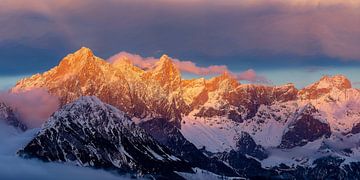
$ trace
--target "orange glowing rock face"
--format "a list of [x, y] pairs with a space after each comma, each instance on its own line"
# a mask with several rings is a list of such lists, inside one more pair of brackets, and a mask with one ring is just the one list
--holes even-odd
[[173, 64], [170, 58], [164, 55], [154, 67], [146, 71], [132, 65], [130, 61], [125, 59], [121, 61], [111, 64], [93, 55], [91, 50], [83, 47], [76, 52], [65, 57], [58, 66], [42, 74], [38, 74], [20, 81], [12, 88], [12, 92], [24, 91], [40, 87], [47, 89], [52, 94], [58, 96], [62, 104], [69, 103], [82, 96], [89, 95], [97, 96], [103, 101], [113, 105], [126, 112], [136, 117], [157, 116], [162, 116], [174, 118], [180, 118], [181, 111], [187, 111], [188, 108], [183, 100], [181, 95], [182, 91], [181, 84], [182, 81], [180, 72]]
[[167, 55], [163, 55], [160, 59], [155, 65], [154, 67], [149, 70], [144, 74], [144, 78], [147, 79], [151, 79], [157, 81], [162, 88], [169, 93], [175, 91], [179, 89], [181, 85], [181, 76], [180, 72], [175, 66], [172, 61]]
[[173, 119], [180, 119], [182, 114], [186, 114], [195, 108], [200, 106], [208, 101], [210, 96], [215, 96], [220, 99], [222, 95], [231, 90], [236, 88], [239, 84], [236, 80], [226, 73], [208, 80], [202, 78], [191, 80], [182, 80], [180, 71], [167, 55], [163, 55], [155, 65], [147, 70], [143, 70], [131, 64], [130, 60], [126, 58], [111, 64], [95, 56], [90, 49], [84, 47], [76, 52], [67, 56], [55, 67], [47, 72], [24, 79], [18, 82], [14, 88], [12, 88], [12, 92], [24, 91], [39, 87], [47, 89], [50, 93], [59, 97], [62, 105], [73, 101], [82, 96], [89, 95], [97, 96], [103, 101], [113, 105], [133, 116], [141, 118], [149, 116], [164, 116]]
[[[90, 95], [101, 96], [104, 101], [110, 102], [115, 105], [120, 106], [124, 103], [131, 101], [128, 96], [120, 96], [116, 93], [110, 93], [111, 89], [116, 89], [120, 92], [127, 94], [130, 94], [129, 90], [125, 85], [126, 81], [122, 73], [114, 68], [107, 62], [93, 55], [92, 51], [87, 48], [82, 48], [73, 54], [70, 54], [63, 59], [60, 64], [49, 71], [42, 74], [33, 76], [27, 79], [22, 80], [11, 90], [14, 92], [32, 89], [33, 88], [42, 87], [48, 90], [52, 94], [58, 96], [62, 104], [66, 104], [75, 100], [81, 96]], [[126, 111], [127, 107], [124, 106], [121, 108]], [[112, 100], [117, 98], [119, 101]], [[111, 83], [115, 81], [118, 83]]]
[[149, 117], [165, 117], [169, 119], [179, 120], [182, 116], [187, 115], [195, 109], [201, 109], [205, 110], [211, 107], [219, 107], [227, 109], [230, 113], [230, 107], [247, 108], [249, 112], [255, 113], [260, 104], [270, 104], [274, 102], [284, 102], [296, 100], [315, 99], [331, 92], [335, 89], [340, 90], [352, 89], [350, 81], [343, 76], [324, 77], [319, 81], [299, 91], [295, 88], [293, 84], [289, 84], [282, 86], [270, 86], [254, 84], [241, 84], [228, 73], [224, 73], [219, 76], [208, 79], [201, 78], [188, 80], [182, 79], [180, 71], [173, 62], [167, 55], [163, 55], [160, 59], [154, 66], [144, 70], [133, 65], [129, 59], [125, 58], [113, 63], [109, 63], [101, 58], [95, 56], [90, 49], [84, 47], [74, 53], [67, 55], [56, 67], [42, 74], [38, 74], [20, 81], [12, 88], [12, 92], [26, 91], [35, 88], [45, 88], [52, 94], [58, 96], [62, 105], [73, 101], [82, 96], [86, 96], [91, 95], [99, 97], [101, 100], [114, 106], [134, 117], [142, 118]]

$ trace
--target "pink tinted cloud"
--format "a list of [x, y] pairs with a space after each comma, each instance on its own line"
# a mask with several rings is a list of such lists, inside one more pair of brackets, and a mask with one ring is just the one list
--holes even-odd
[[271, 83], [270, 80], [269, 80], [264, 76], [258, 75], [253, 69], [249, 69], [245, 71], [240, 73], [234, 74], [233, 72], [233, 74], [237, 80], [243, 80], [256, 83], [263, 83], [267, 84]]
[[[197, 66], [194, 62], [188, 60], [184, 61], [177, 59], [172, 59], [174, 64], [181, 72], [185, 72], [197, 75], [214, 75], [221, 74], [225, 72], [229, 72], [235, 79], [242, 81], [246, 81], [254, 83], [271, 83], [266, 77], [258, 75], [252, 68], [243, 72], [238, 73], [232, 72], [224, 65], [213, 65], [205, 67], [201, 67]], [[135, 65], [144, 69], [148, 69], [152, 67], [160, 59], [152, 57], [147, 57], [145, 58], [139, 55], [126, 52], [123, 51], [109, 58], [108, 61], [111, 63], [115, 63], [122, 60], [126, 58], [131, 61]]]
[[129, 60], [135, 65], [141, 68], [146, 69], [150, 68], [160, 59], [158, 59], [151, 57], [147, 57], [145, 58], [139, 55], [130, 53], [123, 51], [109, 58], [108, 60], [110, 63], [114, 63], [123, 59], [123, 58], [127, 58]]
[[11, 107], [19, 114], [20, 118], [27, 126], [31, 128], [36, 127], [40, 127], [50, 116], [54, 112], [59, 108], [59, 103], [58, 98], [49, 94], [46, 90], [40, 89], [34, 89], [32, 90], [15, 93], [4, 92], [0, 93], [0, 101], [5, 103]]
[[213, 65], [206, 67], [199, 67], [194, 63], [190, 61], [181, 61], [177, 59], [175, 59], [174, 62], [175, 66], [177, 66], [181, 71], [190, 73], [198, 75], [206, 75], [219, 74], [229, 71], [225, 65]]

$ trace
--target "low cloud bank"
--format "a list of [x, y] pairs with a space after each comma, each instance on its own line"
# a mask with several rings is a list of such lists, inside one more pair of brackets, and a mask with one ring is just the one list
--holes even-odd
[[36, 127], [40, 127], [50, 116], [54, 112], [59, 108], [59, 102], [58, 98], [49, 94], [46, 90], [42, 89], [34, 89], [32, 90], [15, 93], [4, 92], [0, 93], [0, 102], [3, 102], [14, 109], [18, 114], [20, 118], [27, 126], [31, 128]]
[[[253, 83], [271, 83], [266, 77], [258, 75], [253, 69], [249, 69], [243, 72], [238, 73], [232, 72], [228, 69], [226, 65], [213, 65], [205, 67], [200, 67], [193, 62], [189, 60], [185, 60], [185, 61], [173, 58], [172, 59], [175, 65], [180, 71], [189, 73], [197, 75], [217, 75], [222, 73], [227, 72], [235, 78], [240, 81], [247, 81]], [[152, 57], [143, 57], [139, 55], [123, 51], [109, 58], [108, 61], [111, 63], [115, 63], [122, 60], [126, 58], [131, 61], [135, 65], [144, 69], [148, 69], [152, 67], [160, 59]]]
[[76, 166], [67, 164], [42, 162], [42, 161], [35, 159], [24, 159], [16, 155], [16, 152], [27, 144], [36, 134], [39, 130], [38, 128], [32, 129], [27, 131], [23, 133], [19, 133], [15, 128], [6, 125], [0, 122], [0, 179], [6, 179], [10, 180], [23, 179], [29, 180], [42, 179], [61, 180], [66, 179], [86, 179], [90, 180], [105, 179], [111, 180], [126, 179], [130, 179], [130, 175], [120, 175], [102, 170], [96, 170], [91, 168], [81, 167]]

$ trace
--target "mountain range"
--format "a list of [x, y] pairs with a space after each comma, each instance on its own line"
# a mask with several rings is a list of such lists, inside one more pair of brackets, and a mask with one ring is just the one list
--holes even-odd
[[[219, 76], [208, 79], [203, 78], [183, 79], [179, 70], [170, 57], [164, 54], [152, 68], [142, 69], [132, 64], [132, 60], [125, 57], [110, 63], [94, 55], [90, 49], [84, 47], [74, 53], [66, 56], [57, 66], [46, 72], [22, 79], [11, 89], [11, 93], [17, 93], [39, 88], [45, 89], [51, 94], [59, 98], [62, 107], [45, 122], [40, 132], [18, 154], [24, 157], [34, 157], [47, 161], [73, 163], [80, 166], [87, 166], [106, 169], [116, 169], [117, 171], [151, 175], [157, 178], [182, 178], [181, 173], [176, 172], [193, 173], [198, 168], [226, 177], [297, 179], [360, 179], [360, 134], [360, 90], [352, 87], [351, 82], [343, 75], [326, 76], [302, 89], [298, 89], [291, 83], [280, 86], [275, 86], [256, 84], [241, 84], [229, 73], [225, 72]], [[8, 123], [25, 129], [5, 105], [0, 106], [0, 112], [8, 112], [1, 117], [9, 117]]]

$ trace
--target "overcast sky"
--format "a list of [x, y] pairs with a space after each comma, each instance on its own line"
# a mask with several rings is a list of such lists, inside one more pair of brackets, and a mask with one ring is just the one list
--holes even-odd
[[[25, 0], [1, 0], [0, 11], [0, 90], [10, 86], [21, 77], [44, 71], [58, 64], [59, 60], [66, 55], [84, 46], [91, 48], [96, 55], [105, 59], [124, 51], [146, 57], [159, 57], [164, 53], [176, 59], [190, 61], [201, 67], [206, 67], [212, 65], [224, 65], [234, 73], [242, 73], [252, 69], [257, 75], [268, 79], [269, 84], [282, 84], [293, 81], [299, 88], [318, 79], [325, 74], [343, 74], [347, 76], [358, 86], [360, 79], [360, 0], [244, 0], [240, 1], [232, 0], [223, 1], [207, 0], [174, 0], [170, 1], [160, 0], [149, 1], [145, 0], [101, 0], [72, 1], [68, 0], [57, 1], [39, 0], [29, 3]], [[186, 73], [185, 77], [192, 77], [197, 75]]]

